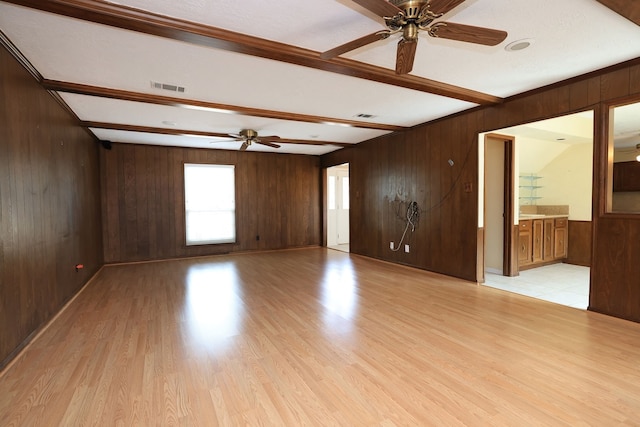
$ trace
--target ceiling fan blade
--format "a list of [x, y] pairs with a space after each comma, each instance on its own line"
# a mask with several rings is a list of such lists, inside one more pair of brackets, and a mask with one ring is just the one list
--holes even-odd
[[269, 142], [278, 141], [282, 139], [278, 136], [260, 136], [257, 141], [265, 142]]
[[371, 34], [367, 35], [339, 46], [327, 51], [320, 54], [321, 59], [330, 59], [338, 56], [342, 54], [356, 49], [366, 45], [389, 37], [390, 31], [384, 30]]
[[497, 45], [506, 39], [507, 35], [505, 31], [467, 25], [446, 22], [434, 25], [428, 33], [435, 37], [466, 42], [491, 46]]
[[381, 17], [392, 17], [398, 14], [401, 10], [392, 4], [385, 0], [351, 0], [356, 3], [375, 14]]
[[396, 74], [407, 74], [412, 70], [416, 51], [417, 43], [417, 39], [412, 41], [408, 41], [401, 39], [398, 44], [397, 52], [396, 67]]
[[280, 148], [280, 145], [272, 143], [267, 141], [261, 140], [256, 140], [255, 143], [260, 144], [274, 148]]
[[243, 142], [243, 143], [240, 148], [240, 151], [246, 151], [249, 146], [250, 145], [248, 141], [247, 141]]
[[640, 4], [638, 1], [620, 0], [596, 0], [600, 3], [638, 25], [640, 25]]
[[430, 7], [431, 11], [437, 14], [445, 14], [459, 5], [466, 0], [430, 0], [431, 7]]

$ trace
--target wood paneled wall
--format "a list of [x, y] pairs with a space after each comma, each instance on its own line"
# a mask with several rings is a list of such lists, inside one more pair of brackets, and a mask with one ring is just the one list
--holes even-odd
[[[352, 191], [351, 252], [443, 273], [473, 281], [477, 280], [478, 248], [482, 247], [477, 229], [478, 193], [478, 133], [590, 109], [595, 109], [594, 168], [594, 185], [593, 254], [591, 278], [590, 309], [626, 319], [640, 321], [640, 230], [640, 216], [603, 214], [605, 167], [604, 111], [607, 102], [635, 95], [640, 96], [640, 58], [620, 65], [509, 99], [498, 105], [476, 109], [374, 140], [322, 157], [323, 167], [350, 161]], [[405, 223], [396, 215], [394, 204], [416, 199], [423, 211], [418, 228], [409, 235], [411, 253], [389, 251], [389, 241], [399, 241]], [[449, 166], [447, 159], [454, 160], [454, 166]]]
[[[104, 246], [105, 262], [112, 263], [194, 256], [240, 251], [279, 249], [315, 245], [321, 243], [320, 180], [319, 157], [313, 156], [165, 147], [125, 144], [113, 144], [112, 150], [101, 150]], [[233, 164], [236, 168], [236, 214], [237, 244], [185, 246], [184, 184], [183, 163]]]
[[[52, 316], [56, 314], [62, 307], [102, 265], [102, 253], [98, 147], [96, 141], [84, 130], [77, 126], [76, 120], [12, 57], [4, 47], [0, 47], [0, 369], [4, 366]], [[75, 264], [83, 263], [85, 268], [76, 272]]]
[[[356, 253], [473, 280], [476, 274], [476, 250], [464, 242], [475, 242], [477, 230], [477, 192], [473, 191], [477, 177], [477, 147], [472, 140], [478, 136], [465, 131], [469, 125], [468, 117], [454, 119], [455, 124], [449, 126], [443, 122], [418, 128], [404, 135], [400, 144], [397, 135], [390, 135], [362, 145], [354, 151], [350, 166], [351, 184], [355, 191], [352, 195], [351, 209], [355, 210], [351, 223], [351, 250]], [[416, 200], [420, 210], [420, 217], [413, 232], [409, 226], [399, 251], [393, 253], [389, 248], [392, 240], [397, 248], [407, 224], [406, 217], [408, 204]], [[410, 253], [404, 251], [404, 244], [409, 244]], [[446, 139], [450, 144], [441, 144]], [[465, 185], [471, 190], [465, 191]]]
[[566, 263], [583, 266], [591, 267], [592, 239], [592, 225], [591, 221], [578, 221], [570, 220], [568, 223], [568, 255], [566, 261]]

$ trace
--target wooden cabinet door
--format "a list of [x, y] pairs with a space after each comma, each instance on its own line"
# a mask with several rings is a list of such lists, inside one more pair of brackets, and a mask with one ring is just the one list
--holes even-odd
[[613, 191], [640, 191], [640, 162], [634, 161], [629, 161], [627, 162], [618, 162], [613, 164]]
[[555, 228], [554, 235], [555, 242], [554, 245], [554, 257], [557, 259], [563, 259], [567, 257], [567, 228], [566, 227], [562, 228]]
[[544, 229], [543, 224], [543, 220], [533, 220], [532, 245], [532, 259], [534, 263], [538, 262], [543, 260], [543, 235]]
[[543, 254], [542, 258], [545, 260], [550, 260], [554, 259], [554, 243], [555, 239], [554, 232], [554, 219], [544, 219], [543, 242]]
[[519, 226], [518, 251], [518, 265], [521, 266], [531, 264], [532, 260], [531, 251], [532, 244], [531, 231], [531, 221], [520, 221]]

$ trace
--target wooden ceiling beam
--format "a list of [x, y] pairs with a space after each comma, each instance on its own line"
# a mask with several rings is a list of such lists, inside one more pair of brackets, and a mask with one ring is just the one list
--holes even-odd
[[313, 123], [324, 124], [388, 131], [397, 131], [406, 130], [407, 127], [392, 125], [349, 120], [327, 117], [260, 109], [224, 104], [214, 103], [189, 99], [135, 92], [53, 80], [42, 79], [41, 83], [46, 90], [71, 93], [115, 99], [191, 109], [195, 109], [232, 114], [239, 114], [256, 117]]
[[456, 99], [482, 105], [497, 104], [502, 102], [502, 98], [464, 88], [411, 75], [398, 75], [392, 70], [343, 58], [321, 59], [319, 52], [200, 24], [111, 3], [93, 0], [7, 0], [7, 2], [61, 15], [138, 32], [190, 43], [308, 67], [329, 72], [355, 77]]
[[[167, 128], [153, 127], [112, 123], [89, 121], [80, 121], [80, 125], [87, 128], [93, 128], [125, 131], [132, 132], [150, 133], [167, 135], [180, 136], [212, 137], [213, 138], [231, 138], [230, 134], [213, 132]], [[307, 140], [282, 138], [281, 140], [275, 141], [279, 144], [323, 145], [331, 145], [343, 147], [353, 146], [355, 144], [329, 141]]]

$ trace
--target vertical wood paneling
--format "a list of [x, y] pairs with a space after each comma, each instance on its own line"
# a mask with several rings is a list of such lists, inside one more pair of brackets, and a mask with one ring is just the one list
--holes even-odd
[[[320, 244], [320, 213], [318, 203], [320, 191], [319, 158], [311, 156], [162, 147], [125, 144], [114, 144], [111, 151], [102, 151], [105, 230], [104, 234], [105, 261], [110, 263], [202, 255], [260, 249], [276, 249]], [[233, 164], [236, 168], [236, 202], [237, 244], [192, 246], [187, 248], [184, 239], [185, 231], [183, 177], [183, 165], [185, 163]]]
[[[478, 238], [483, 238], [477, 227], [477, 137], [478, 133], [561, 115], [588, 108], [596, 108], [595, 124], [598, 128], [607, 101], [640, 94], [640, 64], [635, 61], [617, 68], [570, 81], [565, 84], [519, 96], [500, 105], [487, 107], [363, 143], [352, 149], [323, 156], [323, 165], [335, 164], [352, 159], [353, 189], [351, 251], [356, 253], [414, 266], [470, 280], [478, 278]], [[602, 210], [598, 177], [603, 175], [606, 166], [596, 155], [594, 174], [594, 218], [592, 222], [593, 249], [590, 309], [626, 319], [640, 321], [640, 288], [638, 284], [640, 249], [640, 217], [597, 216]], [[384, 195], [394, 194], [413, 184], [426, 200], [420, 205], [424, 210], [419, 229], [411, 239], [415, 254], [391, 253], [388, 249], [388, 241], [396, 238], [396, 216], [384, 215]], [[449, 197], [443, 198], [456, 176], [446, 162], [450, 155], [459, 158], [469, 150], [469, 160], [462, 168], [458, 185], [454, 186]], [[606, 144], [602, 132], [596, 131], [595, 152], [602, 152]], [[585, 251], [573, 246], [569, 256], [579, 258], [578, 264], [585, 258]], [[464, 192], [464, 181], [473, 184], [471, 193]], [[463, 160], [452, 159], [459, 165]], [[425, 141], [422, 146], [415, 141]]]
[[[66, 110], [60, 106], [4, 48], [0, 48], [0, 369], [4, 366], [28, 341], [81, 287], [102, 266], [102, 245], [98, 145], [85, 131], [78, 127]], [[85, 268], [76, 272], [75, 267], [79, 263], [83, 263]]]
[[629, 94], [630, 82], [630, 68], [623, 68], [623, 69], [604, 74], [601, 78], [601, 100], [613, 99], [625, 96]]
[[640, 93], [640, 65], [635, 65], [630, 68], [630, 77], [629, 92], [632, 93]]
[[592, 226], [591, 221], [568, 221], [568, 255], [566, 261], [566, 263], [584, 266], [591, 266], [591, 256], [592, 246], [591, 242], [592, 230]]

